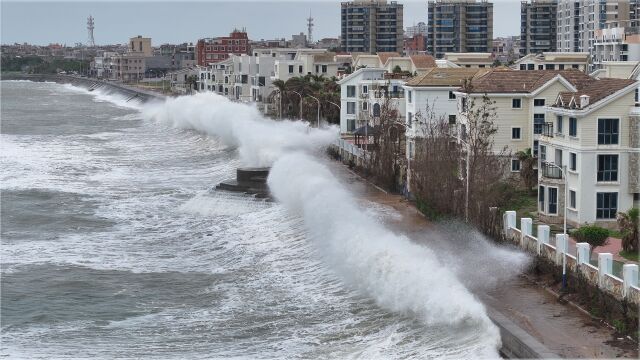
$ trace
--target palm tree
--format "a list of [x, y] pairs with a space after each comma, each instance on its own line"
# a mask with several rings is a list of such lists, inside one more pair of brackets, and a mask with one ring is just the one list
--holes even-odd
[[623, 250], [630, 252], [637, 252], [639, 243], [639, 227], [640, 223], [639, 216], [639, 212], [638, 208], [632, 208], [625, 213], [619, 212], [617, 216], [617, 221], [619, 225], [622, 235], [622, 244]]

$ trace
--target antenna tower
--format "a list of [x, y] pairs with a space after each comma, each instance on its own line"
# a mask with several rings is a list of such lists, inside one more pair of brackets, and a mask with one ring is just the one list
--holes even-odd
[[88, 41], [89, 48], [90, 47], [95, 47], [94, 32], [94, 18], [90, 15], [87, 20]]
[[307, 19], [308, 32], [307, 36], [307, 40], [308, 44], [312, 44], [313, 40], [313, 38], [312, 34], [314, 25], [313, 20], [314, 20], [310, 13], [309, 17]]

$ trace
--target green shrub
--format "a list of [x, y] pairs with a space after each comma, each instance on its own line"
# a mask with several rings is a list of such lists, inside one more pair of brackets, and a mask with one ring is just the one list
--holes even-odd
[[607, 229], [594, 225], [585, 225], [571, 232], [571, 236], [575, 238], [577, 242], [585, 242], [590, 244], [593, 249], [607, 244], [607, 239], [609, 236], [609, 232]]

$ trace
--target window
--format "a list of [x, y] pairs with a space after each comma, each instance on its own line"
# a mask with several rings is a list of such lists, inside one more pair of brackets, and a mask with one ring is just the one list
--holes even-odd
[[557, 134], [562, 134], [563, 130], [563, 116], [559, 115], [558, 114], [556, 122]]
[[544, 125], [545, 123], [545, 115], [544, 113], [542, 114], [534, 114], [534, 134], [542, 134]]
[[521, 69], [519, 70], [526, 70], [526, 64], [520, 64], [519, 68]]
[[619, 119], [598, 119], [598, 144], [618, 144], [619, 130]]
[[375, 117], [379, 117], [380, 115], [381, 109], [380, 104], [376, 103], [373, 106], [373, 116]]
[[456, 96], [453, 91], [449, 91], [449, 96], [447, 97], [451, 100], [456, 99]]
[[316, 65], [315, 68], [316, 73], [319, 73], [320, 71], [320, 66], [318, 65]]
[[597, 181], [618, 181], [618, 155], [598, 155], [598, 160]]
[[535, 70], [535, 64], [527, 64], [527, 70]]
[[555, 152], [555, 164], [560, 167], [564, 166], [563, 165], [563, 151], [560, 149], [556, 149]]
[[355, 98], [356, 88], [357, 87], [349, 85], [351, 86], [347, 86], [347, 97], [353, 98], [354, 96]]
[[412, 103], [412, 92], [410, 89], [408, 92], [408, 103]]
[[368, 110], [368, 102], [363, 102], [362, 105], [362, 110], [364, 110], [364, 111]]
[[299, 73], [303, 73], [303, 66], [301, 65], [300, 64], [298, 68], [299, 72]]
[[351, 132], [355, 130], [355, 119], [348, 119], [347, 122], [347, 131]]
[[546, 64], [545, 67], [546, 70], [554, 70], [555, 68], [555, 64]]
[[570, 153], [570, 160], [569, 164], [570, 170], [575, 171], [576, 171], [577, 167], [577, 157], [576, 153]]
[[517, 98], [518, 99], [512, 99], [512, 108], [521, 108], [521, 99]]
[[327, 65], [322, 65], [322, 73], [327, 73]]
[[542, 145], [539, 146], [540, 156], [540, 160], [542, 161], [546, 161], [546, 146]]
[[512, 159], [511, 162], [511, 171], [514, 172], [519, 172], [520, 170], [520, 160], [516, 159]]
[[596, 218], [601, 219], [615, 219], [617, 212], [617, 192], [606, 192], [602, 193], [596, 193], [597, 197]]
[[356, 103], [354, 102], [347, 102], [347, 114], [355, 114], [355, 107]]
[[534, 106], [545, 106], [545, 99], [534, 99]]
[[545, 187], [543, 186], [539, 186], [538, 200], [539, 204], [539, 211], [544, 212], [545, 212]]
[[548, 197], [549, 195], [548, 202], [548, 213], [551, 214], [557, 214], [557, 202], [558, 198], [557, 196], [558, 190], [557, 188], [549, 187], [548, 190]]
[[449, 115], [448, 118], [449, 124], [452, 125], [456, 123], [456, 115]]
[[362, 88], [362, 92], [363, 94], [367, 94], [368, 92], [368, 87], [367, 85], [363, 85]]
[[577, 118], [571, 117], [569, 119], [569, 136], [573, 137], [577, 137]]
[[576, 193], [574, 190], [570, 190], [569, 193], [569, 207], [573, 209], [576, 209]]
[[521, 139], [521, 128], [517, 127], [518, 128], [513, 127], [515, 128], [512, 128], [512, 139], [516, 140], [517, 139]]
[[461, 105], [462, 111], [467, 111], [467, 99], [463, 97], [462, 99], [461, 97]]
[[407, 115], [407, 126], [410, 127], [412, 126], [413, 114], [410, 112], [408, 112]]
[[289, 65], [288, 68], [289, 75], [290, 73], [291, 75], [294, 71], [294, 67], [293, 65]]

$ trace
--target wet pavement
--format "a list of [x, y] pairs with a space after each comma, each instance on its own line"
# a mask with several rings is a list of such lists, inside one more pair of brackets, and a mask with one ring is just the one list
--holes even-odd
[[[499, 285], [474, 291], [480, 300], [487, 305], [489, 313], [500, 312], [555, 353], [564, 358], [639, 358], [638, 345], [625, 338], [619, 338], [613, 329], [592, 319], [589, 315], [571, 305], [559, 302], [557, 297], [539, 285], [531, 278], [520, 273], [516, 273], [506, 281], [501, 281]], [[386, 225], [392, 230], [406, 235], [416, 241], [427, 243], [431, 237], [423, 235], [427, 233], [432, 234], [438, 230], [438, 226], [430, 222], [409, 202], [399, 195], [387, 194], [338, 163], [330, 161], [329, 165], [333, 172], [354, 192], [366, 208], [369, 201], [394, 210], [392, 214], [383, 218]]]

